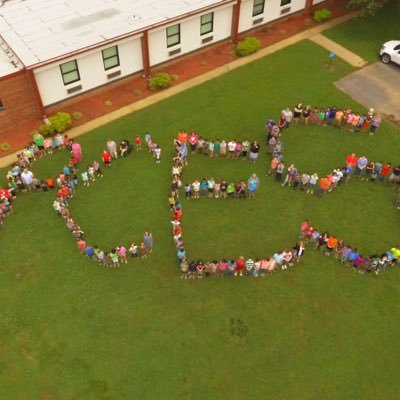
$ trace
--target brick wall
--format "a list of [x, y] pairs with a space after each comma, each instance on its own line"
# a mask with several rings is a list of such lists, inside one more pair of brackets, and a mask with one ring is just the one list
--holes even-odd
[[27, 120], [31, 120], [41, 116], [35, 102], [35, 99], [29, 84], [25, 71], [11, 76], [0, 79], [0, 100], [3, 104], [4, 110], [0, 112], [0, 137], [4, 134], [9, 132], [22, 124]]

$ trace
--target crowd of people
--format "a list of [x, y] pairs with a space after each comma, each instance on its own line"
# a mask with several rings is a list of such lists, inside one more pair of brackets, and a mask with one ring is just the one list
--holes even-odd
[[260, 144], [256, 141], [251, 142], [247, 139], [239, 141], [234, 138], [228, 141], [218, 139], [214, 140], [209, 140], [198, 135], [193, 130], [189, 135], [185, 130], [181, 130], [178, 134], [176, 141], [180, 143], [177, 145], [183, 145], [186, 147], [185, 152], [185, 159], [188, 151], [187, 146], [189, 146], [191, 153], [196, 153], [205, 155], [211, 158], [214, 157], [221, 157], [229, 159], [246, 160], [255, 163], [258, 158], [260, 150]]
[[[183, 169], [187, 164], [186, 158], [187, 154], [186, 141], [182, 140], [182, 131], [174, 141], [176, 154], [173, 160], [171, 189], [168, 199], [169, 206], [172, 213], [172, 233], [177, 253], [177, 260], [179, 264], [182, 279], [188, 279], [218, 276], [244, 276], [263, 277], [271, 274], [275, 271], [280, 269], [284, 270], [300, 260], [305, 250], [304, 242], [301, 241], [291, 248], [276, 252], [273, 256], [259, 259], [246, 258], [242, 256], [237, 259], [225, 259], [209, 261], [197, 260], [189, 261], [188, 255], [185, 246], [181, 224], [183, 213], [182, 207], [179, 201], [179, 189], [182, 185], [181, 181]], [[185, 184], [185, 198], [197, 198], [203, 197], [218, 198], [233, 197], [237, 198], [254, 196], [259, 184], [258, 177], [254, 173], [249, 179], [247, 183], [243, 180], [236, 185], [231, 184], [232, 190], [228, 190], [228, 184], [224, 180], [218, 183], [212, 178], [207, 180], [203, 178], [201, 182], [196, 181], [192, 184]]]
[[[8, 187], [0, 190], [0, 225], [3, 224], [4, 217], [12, 212], [12, 201], [16, 199], [18, 191], [39, 191], [48, 192], [52, 190], [56, 192], [56, 198], [53, 203], [54, 210], [64, 221], [71, 234], [76, 240], [77, 246], [81, 253], [107, 267], [117, 267], [127, 262], [127, 256], [142, 258], [146, 258], [148, 253], [152, 253], [153, 239], [151, 232], [145, 232], [143, 238], [138, 244], [133, 243], [129, 246], [119, 245], [109, 251], [104, 251], [97, 246], [93, 246], [86, 242], [84, 232], [72, 217], [69, 208], [69, 200], [74, 196], [77, 185], [88, 186], [97, 179], [103, 177], [101, 164], [95, 159], [85, 167], [82, 166], [83, 156], [80, 144], [66, 135], [57, 135], [52, 140], [43, 138], [39, 133], [34, 133], [34, 140], [22, 153], [18, 154], [18, 161], [12, 164], [6, 175]], [[44, 156], [44, 155], [65, 149], [70, 153], [69, 163], [64, 166], [63, 170], [59, 172], [55, 178], [49, 177], [44, 180], [37, 179], [31, 170], [33, 163]], [[111, 161], [120, 157], [124, 158], [132, 151], [133, 147], [128, 140], [122, 139], [118, 147], [113, 139], [108, 139], [101, 157], [104, 166], [111, 167]], [[145, 140], [149, 150], [153, 155], [157, 163], [160, 162], [161, 151], [156, 142], [152, 140], [150, 135], [146, 133]], [[135, 147], [137, 151], [141, 151], [141, 140], [138, 135], [135, 140]], [[45, 145], [50, 142], [57, 144], [50, 148]]]
[[347, 131], [354, 132], [368, 133], [372, 136], [380, 126], [382, 122], [381, 115], [372, 108], [370, 108], [368, 112], [362, 113], [353, 110], [349, 107], [345, 108], [339, 108], [335, 106], [321, 107], [306, 105], [299, 103], [292, 109], [288, 107], [282, 110], [277, 126], [281, 129], [288, 129], [292, 123], [296, 125], [301, 124], [306, 125], [328, 127], [333, 127]]
[[[286, 168], [284, 161], [283, 152], [284, 146], [281, 140], [281, 136], [285, 129], [289, 128], [293, 120], [294, 125], [300, 123], [308, 124], [308, 114], [293, 112], [287, 108], [282, 111], [281, 119], [284, 118], [286, 122], [277, 124], [274, 120], [269, 119], [266, 124], [267, 134], [268, 152], [271, 156], [271, 160], [270, 167], [266, 175], [269, 176], [274, 175], [276, 181], [281, 183], [282, 187], [286, 186], [290, 187], [294, 190], [299, 189], [311, 194], [315, 194], [321, 196], [331, 191], [337, 187], [347, 183], [351, 176], [367, 181], [380, 181], [400, 185], [400, 165], [395, 167], [389, 162], [385, 164], [379, 161], [372, 161], [363, 156], [358, 157], [353, 153], [347, 156], [343, 165], [333, 169], [332, 172], [320, 178], [316, 172], [312, 173], [306, 171], [300, 172], [295, 165], [291, 164]], [[342, 127], [341, 123], [345, 117], [341, 116], [342, 110], [335, 107], [324, 109], [333, 113], [326, 116], [326, 124]], [[367, 112], [369, 123], [368, 128], [374, 133], [378, 125], [374, 121], [375, 116], [372, 108]], [[397, 205], [399, 208], [400, 202], [400, 190], [397, 197]], [[350, 109], [346, 109], [345, 115], [352, 112]], [[302, 106], [299, 104], [295, 109], [300, 110]], [[349, 128], [344, 125], [344, 129]], [[309, 108], [308, 105], [305, 110]]]
[[[212, 178], [207, 179], [203, 178], [201, 181], [196, 180], [192, 183], [185, 183], [184, 187], [185, 197], [187, 199], [214, 198], [223, 198], [221, 199], [230, 198], [240, 199], [249, 198], [254, 198], [260, 182], [256, 174], [252, 174], [247, 181], [243, 179], [236, 183], [228, 183], [226, 180], [216, 181]], [[180, 175], [175, 175], [174, 179], [179, 185], [180, 179]]]
[[[86, 186], [103, 176], [102, 166], [98, 160], [94, 160], [82, 169], [83, 154], [80, 144], [66, 135], [58, 134], [51, 138], [45, 138], [36, 132], [29, 146], [18, 155], [17, 162], [12, 164], [7, 173], [7, 188], [0, 189], [0, 226], [6, 216], [13, 212], [12, 203], [19, 191], [56, 191], [57, 197], [53, 204], [54, 209], [63, 219], [74, 237], [81, 252], [103, 264], [112, 267], [126, 262], [126, 255], [143, 258], [151, 251], [153, 240], [150, 233], [146, 232], [143, 239], [138, 245], [118, 246], [107, 253], [86, 243], [83, 232], [70, 215], [69, 200], [73, 197], [78, 183]], [[183, 188], [186, 199], [213, 198], [240, 198], [254, 197], [260, 183], [259, 179], [255, 173], [247, 180], [229, 183], [225, 180], [217, 181], [212, 178], [182, 184], [182, 171], [187, 164], [188, 150], [212, 157], [256, 161], [261, 147], [256, 141], [250, 142], [247, 138], [243, 141], [207, 140], [193, 132], [189, 134], [182, 129], [174, 141], [176, 154], [173, 160], [171, 189], [168, 200], [172, 215], [172, 231], [183, 278], [198, 277], [221, 274], [234, 275], [244, 275], [263, 276], [263, 269], [272, 271], [280, 267], [284, 269], [299, 259], [304, 252], [304, 241], [299, 242], [291, 249], [275, 253], [273, 257], [248, 262], [242, 257], [237, 260], [201, 261], [188, 261], [183, 239], [181, 224], [183, 210], [179, 198], [179, 189]], [[367, 181], [378, 181], [400, 186], [400, 165], [393, 167], [390, 162], [385, 163], [370, 161], [364, 156], [358, 157], [353, 153], [347, 156], [343, 166], [335, 168], [331, 173], [320, 179], [317, 173], [299, 172], [293, 163], [286, 169], [283, 159], [284, 146], [281, 140], [282, 132], [293, 124], [316, 124], [336, 127], [350, 130], [374, 133], [380, 124], [372, 109], [365, 115], [354, 114], [350, 109], [342, 110], [334, 107], [318, 110], [298, 104], [293, 111], [287, 108], [283, 111], [278, 125], [271, 119], [266, 122], [268, 151], [272, 158], [267, 176], [274, 175], [275, 180], [286, 186], [321, 196], [346, 183], [350, 177]], [[376, 256], [363, 258], [354, 248], [350, 248], [351, 258], [341, 251], [348, 247], [327, 232], [319, 233], [313, 227], [302, 225], [302, 240], [313, 243], [316, 248], [325, 250], [345, 263], [355, 262], [358, 272], [372, 271], [377, 272], [389, 264], [376, 262]], [[66, 149], [71, 153], [69, 161], [56, 178], [38, 179], [31, 170], [32, 164], [42, 156]], [[124, 138], [118, 147], [114, 140], [108, 139], [101, 155], [102, 164], [109, 168], [115, 159], [128, 156], [132, 150], [142, 151], [141, 136], [135, 136], [134, 145]], [[144, 138], [147, 148], [158, 164], [161, 160], [161, 149], [147, 132]], [[387, 260], [391, 266], [399, 250], [394, 248], [377, 258]], [[400, 209], [400, 188], [397, 197], [397, 209]], [[322, 111], [326, 117], [317, 117]], [[353, 128], [353, 121], [357, 121]]]
[[309, 224], [309, 220], [305, 220], [301, 223], [300, 230], [300, 238], [310, 245], [314, 248], [324, 253], [325, 255], [333, 257], [343, 264], [362, 274], [367, 273], [373, 273], [377, 275], [382, 271], [388, 268], [391, 268], [397, 264], [400, 264], [400, 247], [394, 247], [384, 253], [367, 256], [363, 256], [359, 250], [355, 247], [345, 243], [340, 239], [326, 231], [320, 232]]
[[[53, 203], [53, 207], [55, 211], [64, 221], [71, 234], [76, 240], [77, 246], [81, 253], [96, 261], [101, 265], [112, 268], [118, 267], [122, 264], [126, 264], [129, 256], [133, 258], [146, 258], [148, 253], [152, 253], [153, 243], [153, 238], [151, 233], [147, 231], [144, 233], [143, 240], [137, 244], [134, 242], [129, 246], [119, 245], [113, 248], [109, 251], [104, 251], [96, 245], [89, 244], [85, 239], [84, 232], [78, 224], [72, 218], [69, 208], [69, 199], [73, 197], [75, 189], [78, 184], [78, 180], [77, 176], [80, 169], [79, 161], [83, 161], [82, 160], [82, 154], [79, 148], [80, 160], [70, 164], [61, 171], [56, 178], [57, 196]], [[124, 158], [130, 154], [132, 147], [128, 140], [122, 140], [118, 149], [114, 140], [108, 139], [106, 144], [106, 148], [101, 155], [104, 166], [111, 167], [111, 161], [120, 157]], [[81, 171], [80, 175], [83, 186], [87, 186], [98, 178], [102, 178], [103, 174], [99, 162], [96, 160]], [[141, 150], [140, 138], [137, 136], [135, 145], [137, 150]], [[72, 157], [78, 159], [78, 154], [71, 149]], [[146, 142], [149, 143], [152, 138], [147, 134]], [[152, 145], [148, 147], [153, 151]]]

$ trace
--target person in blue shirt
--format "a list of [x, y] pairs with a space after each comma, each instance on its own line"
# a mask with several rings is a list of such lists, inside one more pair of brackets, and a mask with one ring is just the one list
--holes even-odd
[[353, 265], [354, 262], [357, 257], [358, 257], [359, 253], [357, 249], [358, 248], [354, 248], [353, 250], [352, 248], [348, 256], [348, 260], [351, 265]]
[[207, 188], [207, 182], [205, 178], [203, 178], [200, 184], [200, 191], [201, 197], [205, 197], [206, 196]]
[[86, 255], [90, 258], [93, 257], [94, 253], [94, 248], [88, 245], [87, 247], [86, 245], [85, 251]]
[[249, 178], [248, 183], [248, 193], [249, 197], [255, 197], [255, 194], [259, 186], [259, 180], [256, 174], [255, 173]]
[[179, 265], [181, 263], [183, 259], [186, 256], [186, 252], [183, 247], [182, 247], [178, 249], [177, 256], [179, 261]]

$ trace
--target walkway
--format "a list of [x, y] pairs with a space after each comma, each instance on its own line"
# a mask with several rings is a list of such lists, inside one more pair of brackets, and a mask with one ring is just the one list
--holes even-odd
[[[166, 90], [150, 95], [143, 99], [104, 114], [69, 130], [67, 134], [71, 137], [76, 137], [105, 124], [120, 118], [126, 115], [144, 108], [209, 80], [220, 76], [230, 71], [271, 54], [286, 47], [306, 39], [311, 39], [325, 30], [342, 23], [354, 17], [355, 13], [350, 13], [345, 15], [331, 20], [325, 23], [320, 24], [263, 48], [256, 53], [246, 57], [236, 59], [210, 71], [177, 84]], [[20, 152], [16, 152], [0, 158], [0, 168], [7, 166], [16, 160], [16, 155]], [[74, 104], [69, 108], [63, 105], [63, 110], [70, 112], [83, 110]], [[82, 102], [85, 102], [94, 109], [94, 103], [89, 101], [90, 94], [86, 95], [82, 95]], [[268, 36], [271, 40], [272, 27], [268, 27]], [[286, 34], [287, 32], [281, 29], [279, 33]], [[133, 92], [132, 85], [128, 91]]]
[[367, 63], [366, 61], [356, 54], [350, 51], [337, 43], [326, 37], [321, 34], [316, 34], [308, 39], [330, 51], [334, 52], [336, 56], [340, 57], [351, 65], [355, 67], [360, 68], [364, 67]]

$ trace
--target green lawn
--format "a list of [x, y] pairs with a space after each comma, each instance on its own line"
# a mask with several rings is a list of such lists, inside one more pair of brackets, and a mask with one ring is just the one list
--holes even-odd
[[324, 32], [324, 35], [340, 44], [359, 55], [371, 63], [375, 62], [379, 60], [379, 51], [383, 43], [392, 40], [399, 40], [400, 34], [399, 22], [400, 16], [400, 6], [397, 0], [388, 1], [382, 9], [380, 9], [374, 17], [368, 17], [364, 19], [357, 18], [336, 26]]
[[[72, 237], [50, 208], [54, 195], [35, 193], [18, 196], [14, 214], [7, 218], [0, 236], [1, 262], [0, 297], [0, 399], [265, 399], [396, 399], [400, 394], [397, 376], [399, 344], [398, 335], [400, 276], [398, 268], [375, 277], [358, 275], [310, 249], [296, 268], [265, 278], [223, 278], [181, 281], [176, 263], [166, 196], [169, 188], [173, 138], [180, 128], [192, 129], [209, 138], [249, 137], [260, 141], [264, 148], [256, 166], [244, 161], [217, 160], [194, 154], [184, 174], [184, 181], [210, 176], [237, 180], [255, 171], [262, 180], [257, 199], [237, 202], [220, 200], [182, 201], [184, 209], [183, 229], [190, 258], [269, 254], [295, 242], [300, 220], [307, 218], [318, 227], [332, 231], [366, 252], [381, 251], [398, 242], [399, 232], [394, 192], [384, 185], [353, 182], [321, 199], [282, 188], [264, 175], [270, 159], [265, 155], [264, 121], [271, 116], [277, 117], [282, 108], [299, 103], [361, 107], [333, 86], [333, 82], [353, 70], [339, 58], [332, 72], [324, 69], [324, 49], [305, 41], [80, 137], [86, 161], [98, 158], [108, 136], [116, 140], [149, 130], [163, 147], [163, 159], [159, 166], [144, 152], [114, 163], [103, 179], [86, 188], [80, 188], [70, 207], [74, 217], [84, 228], [88, 241], [106, 248], [140, 238], [144, 230], [152, 230], [156, 248], [147, 260], [131, 262], [117, 271], [105, 270], [79, 255]], [[293, 160], [299, 168], [324, 173], [341, 164], [350, 150], [374, 159], [398, 161], [398, 131], [385, 123], [374, 137], [321, 128], [293, 128], [284, 134], [286, 164]], [[53, 175], [66, 163], [67, 153], [46, 157], [34, 167], [39, 176]]]

